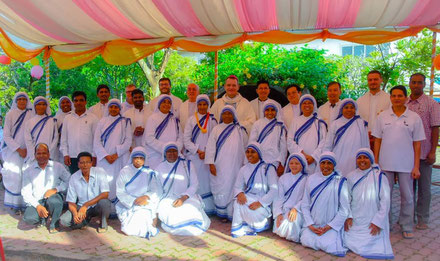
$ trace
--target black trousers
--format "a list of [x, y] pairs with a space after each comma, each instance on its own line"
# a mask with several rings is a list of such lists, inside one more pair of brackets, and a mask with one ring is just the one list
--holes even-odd
[[[49, 214], [52, 218], [50, 224], [50, 229], [55, 229], [53, 228], [59, 227], [59, 222], [60, 218], [63, 208], [64, 195], [60, 193], [56, 193], [48, 198], [39, 200], [39, 203], [43, 206], [48, 210]], [[36, 208], [32, 206], [28, 206], [25, 211], [23, 218], [23, 221], [27, 223], [32, 225], [41, 224], [45, 223], [46, 219], [39, 216]]]
[[79, 170], [78, 165], [78, 158], [70, 158], [71, 160], [71, 165], [69, 166], [69, 170], [71, 174], [73, 174], [77, 171]]
[[[60, 221], [61, 225], [74, 229], [78, 229], [88, 225], [92, 217], [99, 216], [101, 217], [101, 228], [107, 228], [107, 220], [110, 214], [111, 210], [111, 201], [107, 199], [102, 199], [94, 206], [89, 208], [86, 213], [86, 217], [81, 224], [75, 224], [74, 219], [73, 221], [73, 216], [70, 210], [67, 211], [61, 216]], [[77, 206], [77, 210], [79, 210], [81, 206]]]

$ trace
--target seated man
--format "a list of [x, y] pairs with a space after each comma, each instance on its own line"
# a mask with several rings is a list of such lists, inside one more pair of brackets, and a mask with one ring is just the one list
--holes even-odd
[[78, 164], [79, 170], [72, 175], [69, 182], [68, 191], [66, 200], [68, 203], [69, 211], [66, 211], [61, 217], [61, 224], [75, 229], [81, 228], [85, 226], [90, 222], [91, 218], [97, 216], [101, 217], [100, 227], [98, 229], [98, 233], [107, 232], [107, 222], [111, 209], [111, 203], [108, 198], [109, 190], [109, 184], [107, 179], [107, 175], [103, 169], [98, 167], [92, 167], [92, 155], [88, 152], [82, 152], [78, 154]]
[[43, 143], [38, 143], [35, 148], [35, 161], [24, 171], [23, 180], [23, 185], [21, 193], [27, 206], [24, 214], [23, 221], [29, 224], [36, 225], [46, 225], [46, 221], [51, 215], [51, 220], [49, 230], [50, 233], [58, 233], [59, 221], [63, 209], [64, 193], [67, 189], [70, 177], [70, 174], [67, 170], [61, 163], [50, 160], [49, 146]]

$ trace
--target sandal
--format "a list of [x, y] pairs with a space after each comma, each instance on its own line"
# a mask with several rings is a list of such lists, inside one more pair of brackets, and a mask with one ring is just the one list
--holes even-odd
[[108, 227], [102, 228], [100, 226], [97, 230], [98, 233], [104, 233], [108, 231]]
[[407, 239], [411, 239], [415, 237], [414, 236], [413, 232], [403, 231], [402, 234], [403, 238]]
[[427, 224], [423, 223], [419, 223], [416, 225], [416, 229], [421, 230], [427, 230], [429, 228]]

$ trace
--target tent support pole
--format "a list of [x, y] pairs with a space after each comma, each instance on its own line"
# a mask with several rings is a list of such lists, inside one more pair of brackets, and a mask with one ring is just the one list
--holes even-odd
[[218, 51], [215, 51], [215, 67], [214, 84], [214, 101], [217, 100], [218, 92]]
[[49, 61], [50, 57], [51, 56], [45, 55], [44, 60], [45, 69], [46, 85], [46, 97], [49, 101], [51, 97], [50, 92], [50, 70]]
[[430, 88], [429, 95], [432, 96], [433, 96], [434, 88], [434, 71], [435, 73], [434, 61], [436, 54], [436, 43], [437, 33], [435, 32], [433, 32], [432, 41], [432, 48], [431, 65], [430, 82]]

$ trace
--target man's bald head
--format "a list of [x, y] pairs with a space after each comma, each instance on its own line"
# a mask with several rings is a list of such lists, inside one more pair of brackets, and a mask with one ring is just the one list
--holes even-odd
[[197, 97], [199, 94], [199, 87], [198, 85], [194, 83], [189, 83], [187, 87], [187, 95], [190, 102], [195, 102]]

